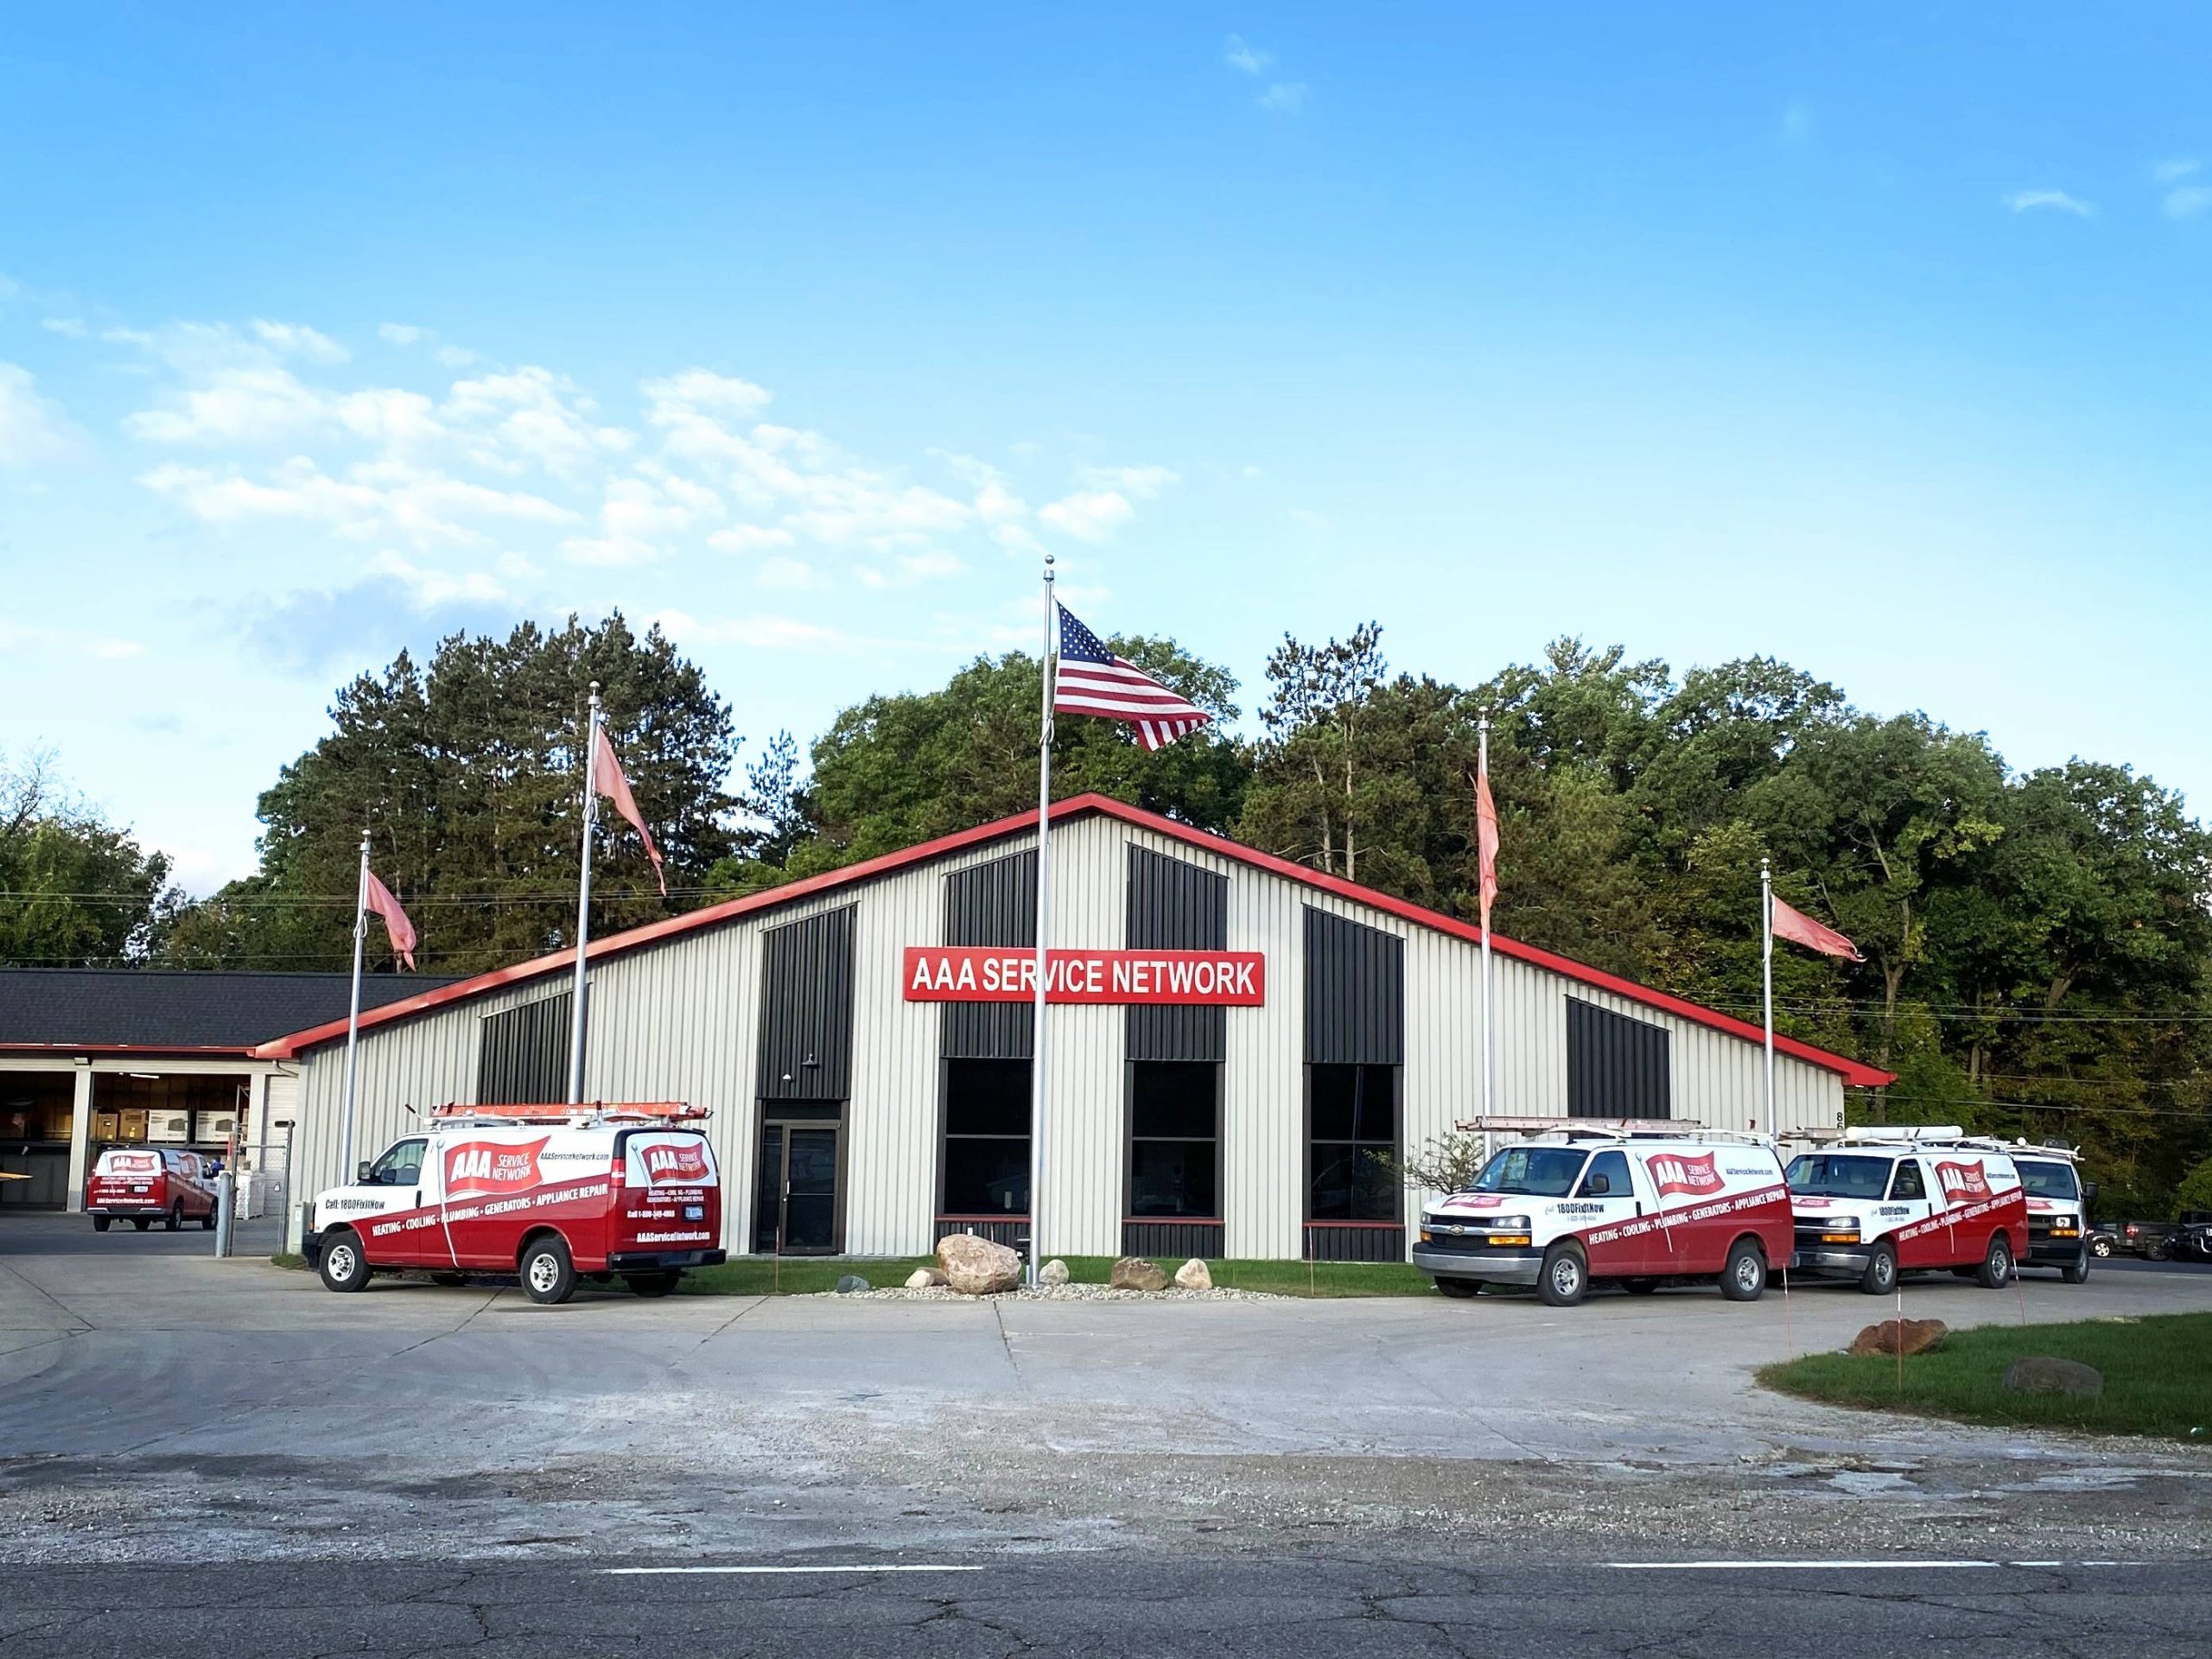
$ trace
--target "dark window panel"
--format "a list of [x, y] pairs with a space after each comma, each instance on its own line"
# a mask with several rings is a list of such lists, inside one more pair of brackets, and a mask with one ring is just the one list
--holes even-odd
[[555, 1103], [567, 1100], [567, 1069], [571, 1024], [572, 993], [566, 992], [480, 1018], [477, 1103]]
[[1317, 1065], [1310, 1067], [1310, 1135], [1315, 1141], [1347, 1141], [1356, 1138], [1357, 1121], [1358, 1068], [1346, 1065]]
[[1146, 1217], [1209, 1217], [1219, 1215], [1217, 1181], [1216, 1142], [1210, 1141], [1134, 1141], [1131, 1149], [1131, 1216]]
[[944, 1153], [944, 1185], [943, 1213], [955, 1215], [1027, 1214], [1029, 1182], [1029, 1140], [1026, 1136], [947, 1138]]
[[1211, 1063], [1139, 1062], [1133, 1066], [1131, 1135], [1137, 1138], [1215, 1138], [1217, 1131], [1217, 1066]]
[[1027, 1135], [1032, 1102], [1031, 1065], [1027, 1060], [953, 1060], [946, 1062], [945, 1134], [949, 1135]]
[[1574, 997], [1567, 998], [1568, 1115], [1574, 1117], [1665, 1119], [1671, 1117], [1669, 1054], [1669, 1033], [1663, 1027], [1622, 1015]]

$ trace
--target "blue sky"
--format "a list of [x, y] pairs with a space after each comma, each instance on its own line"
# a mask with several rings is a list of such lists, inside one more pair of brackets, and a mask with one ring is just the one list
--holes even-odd
[[612, 607], [664, 622], [760, 739], [785, 726], [805, 737], [868, 691], [936, 683], [967, 656], [1034, 639], [1039, 551], [1058, 555], [1069, 601], [1097, 629], [1171, 632], [1255, 686], [1270, 643], [1380, 618], [1395, 664], [1470, 681], [1568, 633], [1687, 665], [1770, 652], [1842, 684], [1859, 703], [1985, 730], [2017, 766], [2094, 754], [2212, 801], [2203, 644], [2211, 628], [2212, 16], [2198, 6], [1286, 7], [270, 7], [186, 16], [89, 3], [12, 12], [0, 54], [0, 750], [48, 746], [82, 791], [174, 855], [195, 889], [251, 868], [254, 795], [322, 731], [334, 685], [448, 629]]

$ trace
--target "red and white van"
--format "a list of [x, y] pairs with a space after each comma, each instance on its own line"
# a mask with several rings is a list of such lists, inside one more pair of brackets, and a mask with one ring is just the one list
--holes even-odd
[[161, 1147], [115, 1147], [101, 1152], [86, 1184], [86, 1207], [96, 1231], [107, 1231], [115, 1218], [129, 1219], [137, 1230], [144, 1231], [158, 1218], [172, 1231], [188, 1220], [197, 1220], [205, 1230], [215, 1227], [217, 1198], [213, 1179], [198, 1154]]
[[715, 1161], [706, 1135], [694, 1125], [707, 1115], [677, 1103], [593, 1106], [503, 1105], [440, 1108], [425, 1133], [403, 1139], [360, 1167], [355, 1182], [318, 1195], [309, 1219], [304, 1253], [331, 1290], [359, 1291], [377, 1274], [415, 1269], [455, 1277], [478, 1272], [518, 1274], [526, 1295], [541, 1303], [565, 1302], [582, 1275], [609, 1282], [620, 1276], [639, 1295], [665, 1295], [688, 1268], [721, 1263], [721, 1203]]
[[1810, 1275], [1851, 1278], [1868, 1294], [1890, 1294], [1901, 1272], [1949, 1268], [1974, 1277], [1986, 1287], [1999, 1288], [2012, 1280], [2029, 1241], [2028, 1210], [2018, 1170], [1999, 1142], [1967, 1137], [1958, 1127], [1856, 1128], [1793, 1157], [1787, 1172], [1796, 1214], [1797, 1270]]
[[1483, 1283], [1533, 1286], [1547, 1305], [1570, 1306], [1580, 1301], [1595, 1280], [1620, 1281], [1630, 1292], [1647, 1293], [1669, 1281], [1717, 1279], [1724, 1297], [1751, 1301], [1763, 1294], [1770, 1268], [1788, 1264], [1793, 1243], [1789, 1195], [1774, 1144], [1762, 1137], [1707, 1132], [1697, 1135], [1572, 1129], [1529, 1136], [1498, 1150], [1470, 1186], [1425, 1209], [1412, 1261], [1448, 1296], [1473, 1296]]

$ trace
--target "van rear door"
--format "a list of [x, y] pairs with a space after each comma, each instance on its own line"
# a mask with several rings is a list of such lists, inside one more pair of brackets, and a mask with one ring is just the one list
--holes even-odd
[[630, 1129], [622, 1133], [618, 1159], [622, 1180], [609, 1217], [608, 1255], [643, 1253], [680, 1255], [715, 1249], [721, 1242], [721, 1209], [718, 1168], [707, 1135], [695, 1129]]

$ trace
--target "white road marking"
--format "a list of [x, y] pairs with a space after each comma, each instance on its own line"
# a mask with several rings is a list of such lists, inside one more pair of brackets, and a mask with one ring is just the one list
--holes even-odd
[[[1757, 1570], [1912, 1570], [2026, 1568], [2063, 1568], [2069, 1564], [2057, 1560], [2004, 1560], [1980, 1559], [1874, 1559], [1833, 1560], [1713, 1560], [1669, 1561], [1617, 1561], [1605, 1563], [1612, 1570], [1677, 1571]], [[2148, 1564], [2138, 1561], [2091, 1560], [2069, 1565], [2084, 1568], [2125, 1567]]]
[[913, 1573], [973, 1573], [985, 1570], [980, 1564], [889, 1563], [843, 1565], [715, 1565], [620, 1567], [601, 1570], [603, 1575], [623, 1576], [710, 1575], [784, 1575]]

